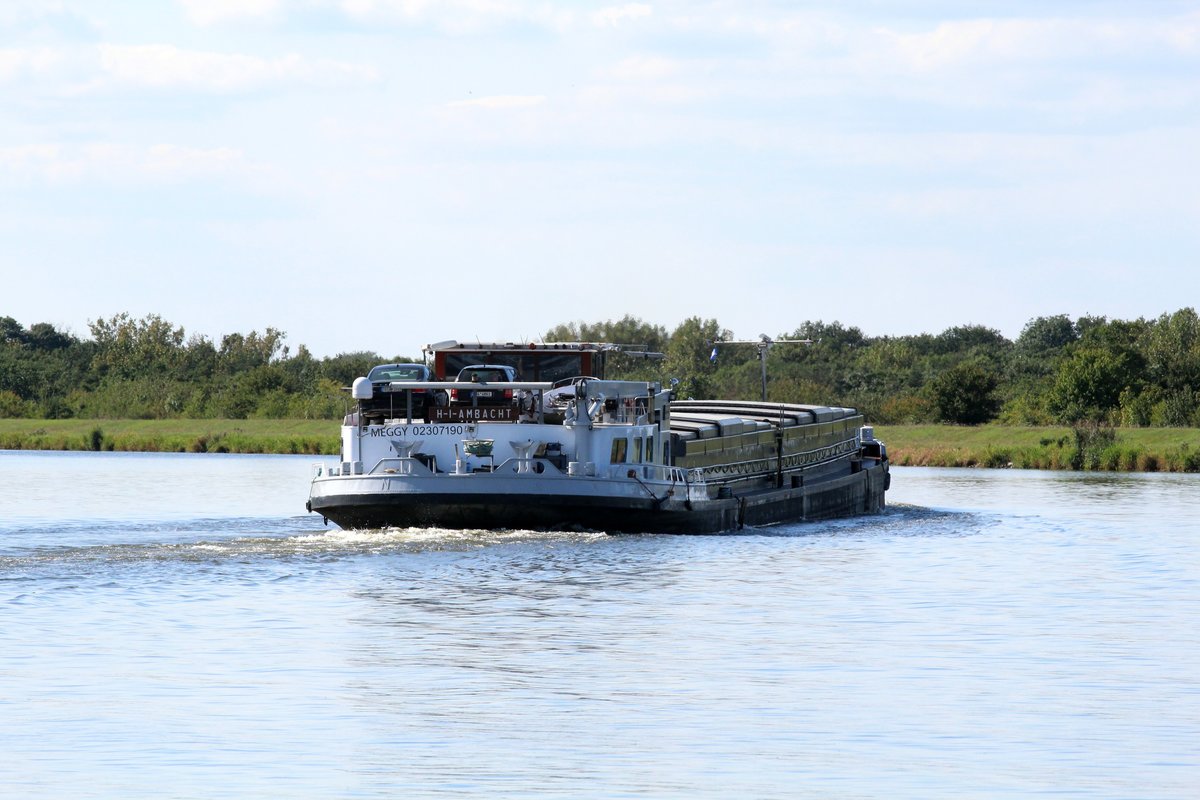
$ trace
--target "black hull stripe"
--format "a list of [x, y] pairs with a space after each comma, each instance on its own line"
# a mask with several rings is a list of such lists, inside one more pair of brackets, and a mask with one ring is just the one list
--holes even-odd
[[678, 499], [659, 506], [648, 498], [642, 499], [509, 494], [385, 493], [331, 495], [312, 499], [311, 510], [345, 528], [414, 527], [439, 527], [469, 529], [587, 529], [618, 533], [715, 533], [739, 529], [743, 525], [760, 526], [792, 521], [810, 521], [882, 511], [887, 469], [879, 467], [799, 488], [757, 491], [727, 499], [702, 501], [689, 508]]

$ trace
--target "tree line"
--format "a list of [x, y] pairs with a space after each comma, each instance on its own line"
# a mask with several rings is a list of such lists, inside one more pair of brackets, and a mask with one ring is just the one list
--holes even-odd
[[[963, 325], [935, 334], [872, 337], [838, 322], [808, 321], [770, 338], [779, 342], [765, 351], [768, 400], [857, 407], [877, 424], [948, 423], [963, 424], [1076, 425], [1200, 427], [1200, 318], [1190, 307], [1152, 319], [1110, 320], [1104, 317], [1056, 315], [1031, 319], [1014, 342], [985, 326]], [[344, 388], [379, 362], [419, 360], [419, 355], [385, 357], [367, 350], [317, 359], [301, 344], [293, 353], [279, 329], [226, 334], [219, 342], [193, 335], [154, 314], [140, 319], [122, 314], [89, 322], [90, 338], [80, 338], [42, 322], [26, 328], [11, 317], [0, 317], [0, 417], [61, 418], [339, 418], [350, 404]], [[679, 380], [676, 391], [685, 397], [721, 399], [758, 399], [762, 391], [761, 349], [749, 343], [731, 344], [734, 336], [714, 319], [688, 318], [672, 330], [628, 315], [616, 321], [562, 323], [547, 331], [542, 341], [592, 341], [643, 345], [665, 355], [661, 361], [612, 359], [609, 378]], [[810, 340], [812, 344], [783, 344], [784, 339]]]

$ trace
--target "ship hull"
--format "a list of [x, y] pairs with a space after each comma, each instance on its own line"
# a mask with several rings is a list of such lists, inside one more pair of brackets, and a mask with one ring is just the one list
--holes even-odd
[[464, 529], [525, 529], [544, 530], [585, 529], [616, 533], [662, 533], [709, 534], [777, 524], [882, 512], [889, 475], [886, 460], [863, 462], [838, 474], [828, 474], [781, 488], [731, 488], [727, 496], [690, 500], [668, 493], [665, 487], [621, 485], [603, 480], [584, 482], [574, 478], [551, 482], [529, 478], [498, 479], [491, 476], [382, 477], [333, 478], [315, 481], [308, 509], [345, 528], [414, 527], [440, 527]]

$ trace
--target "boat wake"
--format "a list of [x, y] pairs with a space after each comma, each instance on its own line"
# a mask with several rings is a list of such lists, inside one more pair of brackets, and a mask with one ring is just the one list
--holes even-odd
[[[396, 528], [365, 530], [309, 528], [311, 516], [273, 520], [184, 520], [170, 525], [125, 525], [91, 526], [72, 535], [61, 526], [14, 530], [0, 554], [0, 583], [50, 569], [60, 571], [84, 570], [91, 566], [177, 564], [218, 565], [228, 562], [318, 562], [364, 556], [436, 552], [465, 552], [500, 545], [527, 543], [562, 543], [581, 544], [606, 538], [604, 533], [461, 530], [434, 528]], [[69, 539], [72, 544], [54, 544], [55, 540]]]
[[891, 504], [879, 514], [811, 522], [788, 523], [766, 527], [743, 529], [742, 535], [801, 537], [826, 537], [883, 538], [899, 536], [967, 536], [993, 526], [999, 521], [983, 514], [902, 504]]
[[[71, 524], [7, 530], [5, 548], [0, 551], [0, 582], [12, 581], [52, 572], [67, 576], [120, 565], [136, 568], [170, 565], [208, 567], [232, 563], [264, 565], [327, 562], [361, 557], [463, 552], [513, 545], [584, 546], [598, 542], [658, 538], [653, 534], [613, 537], [593, 531], [471, 530], [409, 527], [362, 530], [314, 527], [314, 517], [306, 516], [271, 519], [197, 519], [160, 523], [91, 525]], [[744, 537], [836, 537], [857, 539], [904, 536], [966, 536], [995, 524], [985, 515], [892, 504], [884, 513], [871, 516], [743, 529], [723, 536]]]

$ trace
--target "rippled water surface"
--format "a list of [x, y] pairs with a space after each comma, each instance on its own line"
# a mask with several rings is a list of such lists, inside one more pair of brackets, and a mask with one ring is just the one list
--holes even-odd
[[1200, 477], [1087, 475], [1013, 471], [895, 469], [888, 513], [872, 518], [764, 529], [721, 538], [437, 530], [340, 531], [303, 512], [311, 459], [299, 456], [0, 453], [0, 797], [707, 797], [770, 798], [979, 797], [1194, 798], [1200, 790]]

